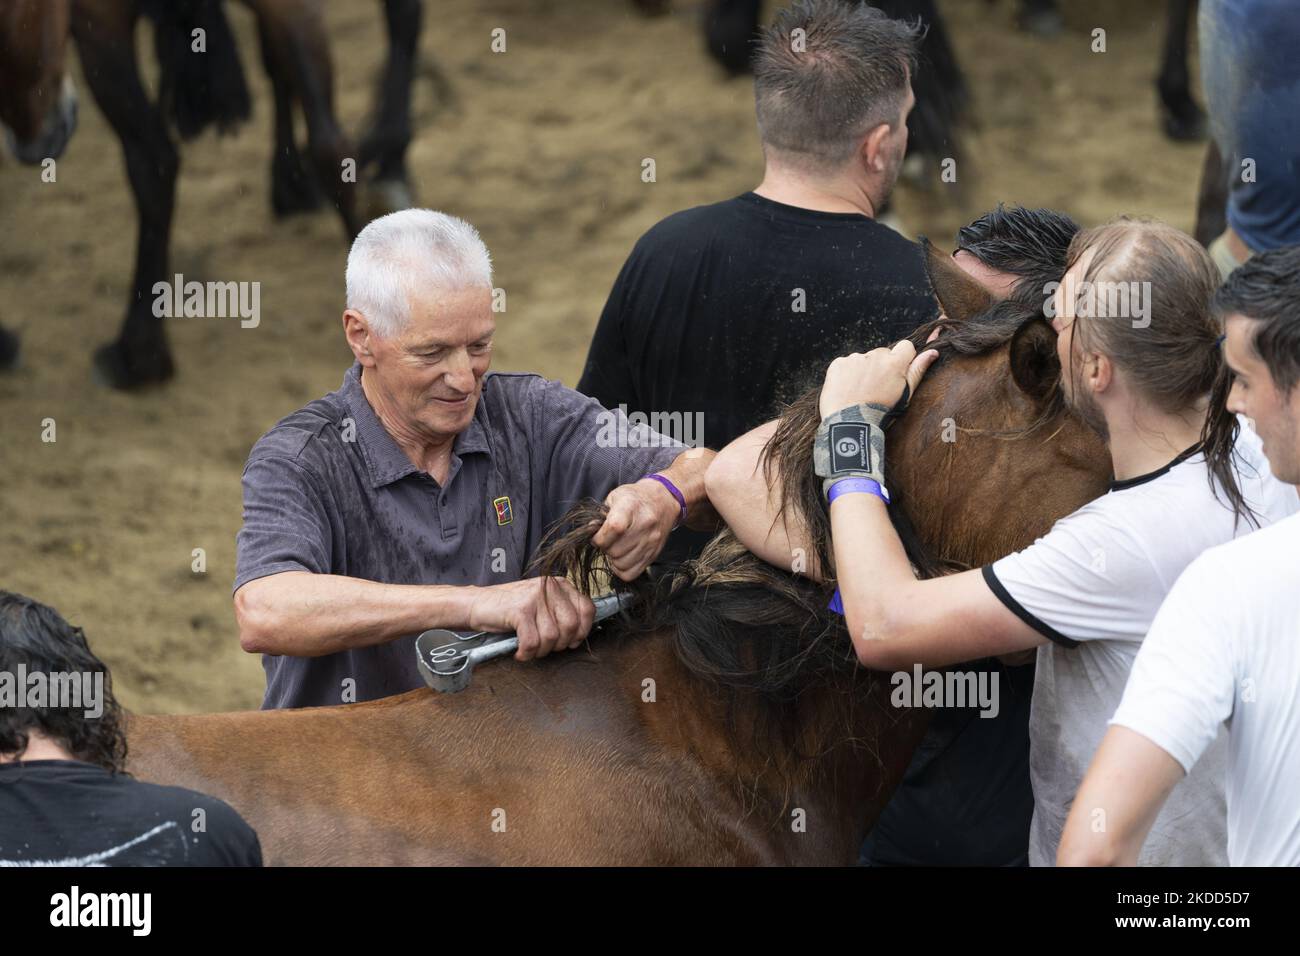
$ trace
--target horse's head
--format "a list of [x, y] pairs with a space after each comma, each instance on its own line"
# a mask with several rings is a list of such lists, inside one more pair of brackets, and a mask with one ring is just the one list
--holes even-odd
[[[976, 567], [1029, 545], [1055, 522], [1104, 492], [1111, 474], [1110, 457], [1100, 436], [1067, 410], [1062, 395], [1055, 332], [1042, 312], [1042, 301], [1013, 298], [996, 302], [948, 257], [926, 244], [928, 272], [946, 318], [938, 321], [940, 360], [929, 370], [909, 408], [886, 439], [892, 482], [904, 495], [905, 509], [925, 550], [950, 566]], [[914, 337], [918, 349], [923, 348], [929, 328]]]
[[[887, 482], [896, 503], [892, 513], [912, 557], [923, 573], [977, 566], [1029, 545], [1057, 520], [1104, 492], [1110, 473], [1109, 457], [1101, 438], [1068, 411], [1060, 394], [1054, 330], [1043, 316], [1040, 303], [1026, 299], [998, 300], [945, 256], [925, 242], [928, 272], [944, 316], [914, 332], [913, 341], [920, 350], [935, 327], [941, 334], [930, 346], [941, 353], [886, 439]], [[832, 567], [828, 514], [822, 502], [821, 480], [812, 473], [812, 442], [820, 420], [816, 388], [789, 407], [766, 452], [767, 472], [781, 481], [786, 518], [804, 525], [824, 568]]]
[[65, 75], [65, 54], [70, 22], [70, 0], [0, 0], [0, 115], [11, 150], [20, 162], [34, 164], [61, 155], [76, 126], [77, 98], [71, 79]]

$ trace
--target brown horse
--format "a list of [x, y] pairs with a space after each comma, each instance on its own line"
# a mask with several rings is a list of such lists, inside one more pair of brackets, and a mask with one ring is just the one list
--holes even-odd
[[[20, 162], [32, 165], [60, 157], [76, 126], [77, 100], [73, 84], [65, 74], [66, 42], [69, 34], [70, 0], [0, 0], [0, 122], [11, 151]], [[17, 335], [0, 327], [0, 372], [16, 365], [20, 346]]]
[[[142, 779], [191, 787], [228, 800], [260, 833], [267, 862], [285, 864], [845, 864], [853, 861], [862, 838], [897, 784], [926, 723], [923, 712], [891, 708], [888, 677], [858, 668], [841, 620], [825, 610], [829, 588], [758, 561], [723, 530], [699, 559], [653, 581], [640, 581], [636, 618], [606, 622], [587, 649], [531, 663], [502, 661], [483, 668], [465, 692], [445, 697], [423, 690], [380, 701], [324, 709], [130, 718], [131, 771]], [[909, 489], [930, 489], [898, 515], [917, 565], [934, 569], [985, 563], [1021, 546], [1103, 490], [1110, 471], [1101, 441], [1060, 406], [1051, 329], [1033, 306], [991, 303], [986, 294], [943, 256], [930, 254], [932, 279], [949, 320], [938, 344], [943, 355], [891, 433], [891, 484], [905, 502]], [[807, 464], [817, 418], [815, 393], [787, 411], [781, 434], [805, 437], [801, 445], [774, 444], [771, 456], [794, 512], [805, 517], [826, 568], [825, 512]], [[542, 573], [569, 571], [590, 582], [593, 555], [585, 539], [591, 504], [572, 516], [575, 530], [552, 541], [536, 563]], [[960, 437], [942, 441], [951, 419]]]

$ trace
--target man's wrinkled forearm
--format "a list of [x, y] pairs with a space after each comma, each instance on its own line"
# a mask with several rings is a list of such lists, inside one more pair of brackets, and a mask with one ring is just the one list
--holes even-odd
[[250, 581], [235, 592], [234, 601], [242, 648], [249, 653], [311, 657], [380, 644], [430, 628], [469, 629], [475, 601], [483, 594], [484, 588], [437, 585], [394, 585], [337, 575], [290, 571]]

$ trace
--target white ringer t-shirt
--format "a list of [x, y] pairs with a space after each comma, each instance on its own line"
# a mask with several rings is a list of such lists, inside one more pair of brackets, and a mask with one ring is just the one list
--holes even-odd
[[1228, 730], [1227, 851], [1231, 865], [1300, 867], [1300, 639], [1300, 518], [1299, 514], [1233, 542], [1208, 550], [1183, 573], [1161, 608], [1136, 659], [1122, 702], [1111, 723], [1132, 729], [1163, 748], [1191, 774], [1226, 722]]
[[[1028, 853], [1031, 865], [1052, 865], [1073, 798], [1122, 696], [1134, 660], [1162, 602], [1183, 570], [1204, 551], [1255, 529], [1246, 519], [1235, 524], [1232, 509], [1212, 494], [1204, 455], [1189, 450], [1163, 470], [1113, 484], [1110, 492], [1063, 519], [1033, 545], [982, 569], [990, 588], [1009, 609], [1051, 641], [1039, 648], [1030, 722], [1030, 772], [1035, 802]], [[1154, 826], [1138, 861], [1143, 865], [1224, 865], [1227, 861], [1225, 786], [1226, 737], [1209, 746], [1194, 770], [1175, 788]], [[1296, 490], [1273, 478], [1257, 437], [1243, 419], [1234, 457], [1239, 486], [1263, 527], [1300, 510]]]

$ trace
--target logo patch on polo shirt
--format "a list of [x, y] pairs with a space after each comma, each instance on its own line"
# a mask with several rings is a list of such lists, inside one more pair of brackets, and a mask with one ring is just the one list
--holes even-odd
[[508, 496], [502, 496], [493, 500], [493, 504], [496, 514], [498, 526], [508, 525], [513, 519], [510, 500]]

